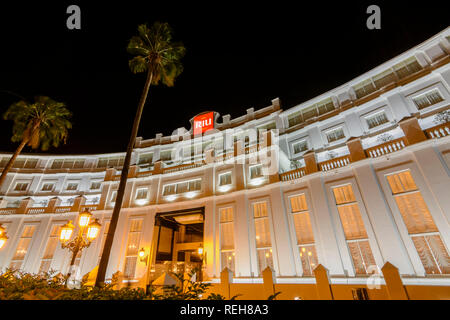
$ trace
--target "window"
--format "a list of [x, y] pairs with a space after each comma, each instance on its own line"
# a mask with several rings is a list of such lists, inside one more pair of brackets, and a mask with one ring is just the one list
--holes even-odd
[[13, 269], [21, 269], [24, 260], [30, 245], [35, 229], [36, 226], [32, 225], [25, 225], [14, 255], [11, 262], [9, 267]]
[[294, 155], [295, 154], [296, 154], [307, 150], [308, 148], [307, 142], [306, 140], [302, 140], [304, 141], [297, 142], [293, 144]]
[[68, 183], [67, 186], [66, 190], [69, 191], [76, 191], [78, 187], [78, 183]]
[[99, 158], [97, 165], [97, 168], [101, 168], [118, 167], [122, 167], [124, 163], [125, 156], [117, 156], [119, 157], [103, 158]]
[[354, 86], [353, 87], [354, 90], [357, 98], [359, 99], [363, 97], [368, 95], [373, 92], [376, 91], [376, 88], [371, 79], [367, 79], [367, 80], [361, 82]]
[[258, 264], [258, 270], [260, 275], [264, 269], [269, 265], [273, 270], [273, 261], [271, 244], [270, 227], [269, 216], [268, 218], [267, 202], [253, 203], [253, 212], [255, 231], [255, 237], [257, 254]]
[[96, 190], [100, 189], [101, 185], [101, 182], [92, 182], [90, 188], [92, 190]]
[[318, 260], [315, 246], [315, 242], [307, 205], [306, 201], [305, 194], [290, 197], [291, 212], [294, 224], [299, 252], [301, 262], [304, 276], [313, 276], [313, 271], [318, 264]]
[[59, 169], [63, 168], [66, 169], [79, 168], [83, 168], [85, 163], [85, 160], [83, 159], [55, 159], [52, 164], [51, 169]]
[[385, 113], [386, 112], [380, 112], [373, 115], [366, 117], [366, 121], [368, 125], [368, 128], [371, 129], [386, 123], [389, 121]]
[[334, 195], [341, 222], [343, 227], [347, 244], [349, 248], [356, 274], [359, 275], [363, 275], [368, 274], [368, 268], [372, 265], [376, 265], [369, 243], [366, 231], [351, 184], [340, 187], [333, 188]]
[[[14, 163], [13, 166], [13, 168], [18, 169], [24, 168], [31, 169], [35, 168], [37, 166], [38, 160], [39, 159], [31, 158], [17, 158]], [[9, 162], [10, 158], [3, 158], [1, 167], [3, 166], [4, 167]]]
[[450, 257], [427, 206], [419, 190], [414, 181], [410, 171], [409, 170], [393, 174], [387, 176], [387, 180], [403, 220], [427, 274], [450, 274]]
[[153, 153], [145, 153], [147, 154], [142, 154], [139, 156], [139, 160], [137, 164], [141, 166], [151, 164], [152, 162]]
[[288, 117], [288, 121], [289, 127], [291, 127], [298, 124], [303, 122], [303, 120], [301, 112], [302, 111], [294, 113]]
[[176, 194], [182, 194], [188, 192], [201, 190], [201, 179], [195, 179], [197, 180], [186, 181], [175, 184], [165, 185], [163, 189], [163, 196], [166, 196]]
[[29, 183], [17, 183], [14, 189], [14, 191], [26, 191], [28, 187]]
[[233, 219], [234, 221], [233, 210], [232, 206], [227, 208], [220, 208], [219, 213], [220, 242], [221, 258], [221, 271], [226, 267], [234, 273], [235, 269], [235, 259], [234, 230]]
[[97, 266], [100, 262], [101, 257], [103, 252], [104, 246], [108, 232], [110, 224], [110, 221], [105, 221], [104, 224], [103, 235], [100, 246], [100, 252], [97, 264]]
[[163, 194], [164, 196], [171, 195], [175, 194], [176, 185], [174, 184], [172, 185], [165, 185], [164, 188]]
[[397, 75], [400, 79], [404, 78], [421, 70], [422, 68], [418, 62], [417, 61], [415, 57], [411, 57], [395, 65], [394, 66], [393, 68]]
[[117, 191], [113, 191], [111, 195], [111, 199], [110, 201], [111, 203], [115, 203], [117, 195]]
[[54, 187], [54, 183], [46, 183], [42, 186], [42, 190], [40, 191], [52, 191]]
[[138, 253], [139, 248], [142, 229], [143, 219], [131, 219], [130, 222], [130, 227], [129, 231], [125, 256], [124, 274], [125, 278], [131, 279], [135, 277], [135, 272], [137, 263]]
[[344, 133], [343, 128], [336, 128], [325, 133], [328, 143], [329, 143], [345, 138], [345, 134]]
[[435, 89], [420, 95], [412, 98], [413, 101], [419, 110], [430, 106], [438, 103], [444, 100], [441, 95], [438, 89]]
[[396, 81], [396, 79], [395, 74], [394, 74], [392, 69], [389, 69], [373, 77], [372, 79], [374, 83], [377, 88], [381, 88]]
[[54, 254], [59, 241], [59, 238], [61, 227], [60, 225], [53, 225], [47, 244], [45, 250], [44, 254], [41, 260], [40, 268], [39, 269], [39, 273], [46, 272], [50, 270], [51, 263], [53, 259]]
[[227, 172], [219, 175], [219, 186], [231, 185], [231, 172]]
[[163, 161], [170, 161], [172, 159], [171, 154], [171, 150], [167, 150], [169, 151], [162, 151], [160, 154], [160, 160]]
[[138, 189], [136, 193], [136, 200], [147, 199], [148, 191], [148, 189], [146, 188], [140, 188], [142, 189]]
[[253, 179], [258, 178], [263, 176], [262, 171], [262, 167], [261, 165], [258, 165], [250, 167], [250, 179]]

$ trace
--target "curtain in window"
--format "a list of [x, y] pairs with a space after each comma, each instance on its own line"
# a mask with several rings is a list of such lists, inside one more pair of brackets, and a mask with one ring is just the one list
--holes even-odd
[[302, 195], [294, 196], [290, 198], [291, 208], [293, 213], [306, 210], [308, 209], [305, 196], [303, 193]]
[[263, 270], [267, 268], [267, 266], [269, 266], [273, 269], [274, 269], [273, 262], [272, 249], [258, 249], [257, 251], [257, 255], [259, 270], [260, 275], [261, 275]]
[[364, 239], [368, 237], [366, 232], [357, 203], [351, 204], [338, 206], [338, 210], [343, 227], [345, 235], [347, 240], [358, 239]]
[[256, 241], [256, 245], [258, 248], [271, 246], [270, 229], [269, 223], [269, 219], [267, 218], [258, 218], [260, 219], [255, 219], [255, 227]]
[[336, 204], [340, 204], [352, 202], [356, 201], [354, 195], [351, 185], [345, 185], [345, 186], [334, 188], [333, 191], [336, 200]]
[[417, 190], [417, 187], [414, 181], [410, 172], [411, 171], [406, 171], [387, 176], [387, 179], [393, 194], [396, 194], [409, 191], [416, 190]]
[[304, 213], [299, 213], [293, 214], [294, 224], [295, 229], [297, 237], [297, 243], [299, 244], [314, 243], [314, 237], [312, 228], [310, 220], [309, 213], [307, 212], [302, 212]]
[[44, 272], [48, 272], [57, 246], [59, 241], [59, 235], [61, 227], [62, 226], [56, 225], [54, 225], [50, 234], [43, 257], [42, 258], [39, 273]]
[[124, 269], [124, 273], [125, 277], [130, 278], [134, 278], [136, 266], [137, 256], [138, 252], [143, 220], [141, 219], [132, 219], [131, 222], [126, 251], [125, 265]]
[[20, 239], [14, 255], [10, 264], [10, 268], [16, 269], [20, 269], [22, 266], [23, 261], [26, 255], [28, 250], [35, 230], [35, 226], [25, 226]]
[[444, 244], [441, 239], [439, 234], [435, 234], [422, 236], [413, 236], [411, 237], [427, 274], [450, 274], [450, 258]]
[[220, 237], [221, 259], [221, 264], [222, 270], [226, 267], [234, 272], [235, 269], [234, 264], [235, 263], [234, 242], [233, 207], [219, 209], [221, 210], [219, 211], [220, 227]]
[[253, 206], [254, 218], [265, 217], [267, 217], [267, 204], [266, 202], [263, 202], [259, 203], [255, 203]]
[[314, 245], [306, 245], [302, 246], [299, 246], [299, 252], [301, 263], [302, 264], [303, 276], [313, 276], [313, 271], [318, 264], [318, 260], [316, 250]]
[[376, 265], [368, 240], [360, 240], [348, 242], [349, 249], [351, 254], [356, 274], [367, 274], [368, 268], [372, 265]]
[[427, 232], [434, 232], [438, 231], [438, 230], [420, 192], [411, 193], [400, 195], [395, 196], [395, 200], [398, 206], [400, 212], [408, 230], [409, 234], [413, 234]]

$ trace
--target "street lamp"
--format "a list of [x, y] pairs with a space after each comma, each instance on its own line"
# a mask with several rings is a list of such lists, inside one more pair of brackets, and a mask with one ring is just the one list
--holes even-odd
[[69, 272], [66, 278], [70, 278], [72, 267], [79, 252], [85, 248], [89, 247], [92, 241], [98, 236], [101, 225], [97, 219], [91, 222], [92, 217], [92, 213], [89, 212], [88, 208], [86, 208], [85, 211], [80, 213], [78, 218], [78, 222], [79, 228], [78, 235], [74, 239], [70, 240], [72, 235], [75, 228], [71, 221], [61, 227], [60, 238], [62, 248], [68, 248], [72, 252], [72, 256], [69, 268]]
[[0, 223], [0, 249], [3, 248], [3, 247], [6, 242], [8, 238], [6, 235], [6, 230]]

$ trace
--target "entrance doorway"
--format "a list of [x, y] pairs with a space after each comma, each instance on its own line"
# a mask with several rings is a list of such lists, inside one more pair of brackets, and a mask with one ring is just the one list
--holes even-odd
[[[173, 273], [188, 273], [194, 269], [202, 270], [203, 264], [203, 241], [204, 219], [204, 207], [185, 210], [157, 213], [155, 217], [155, 231], [153, 240], [152, 261], [152, 265], [150, 271], [150, 281], [154, 280], [164, 273], [168, 274]], [[197, 272], [197, 280], [202, 280], [201, 272]]]

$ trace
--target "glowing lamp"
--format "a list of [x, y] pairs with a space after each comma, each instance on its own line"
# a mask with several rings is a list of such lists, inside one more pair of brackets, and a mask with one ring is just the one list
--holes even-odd
[[170, 195], [166, 197], [166, 200], [169, 201], [173, 201], [177, 198], [176, 197], [175, 195]]
[[199, 247], [198, 250], [198, 254], [201, 255], [203, 254], [203, 247]]
[[1, 234], [3, 235], [0, 235], [0, 249], [3, 248], [3, 247], [6, 242], [8, 238], [5, 234]]
[[85, 208], [87, 209], [83, 212], [79, 214], [79, 218], [78, 223], [80, 227], [84, 227], [88, 226], [89, 223], [92, 216], [92, 212], [91, 214], [87, 208]]
[[69, 222], [61, 227], [60, 240], [63, 242], [69, 241], [71, 237], [74, 229], [75, 227], [71, 222], [70, 220]]
[[0, 235], [3, 235], [5, 233], [6, 229], [0, 224]]
[[189, 191], [186, 195], [187, 198], [191, 198], [195, 197], [196, 193], [191, 191], [190, 193]]
[[94, 221], [89, 224], [86, 237], [87, 235], [88, 240], [92, 241], [93, 240], [98, 236], [101, 226], [98, 222], [98, 219], [95, 219]]

